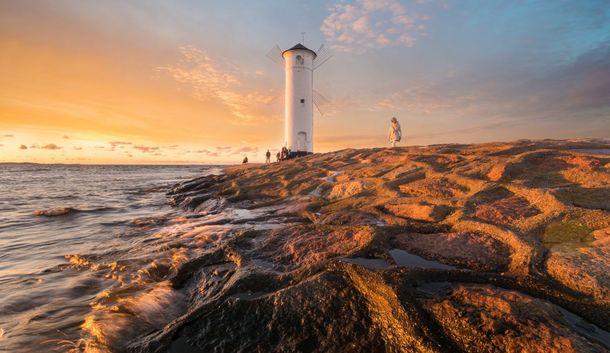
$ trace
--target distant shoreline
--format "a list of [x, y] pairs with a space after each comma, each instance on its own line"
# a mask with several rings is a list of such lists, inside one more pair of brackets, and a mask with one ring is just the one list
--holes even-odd
[[205, 164], [207, 163], [199, 164], [136, 164], [124, 164], [120, 163], [106, 164], [91, 163], [93, 164], [83, 163], [47, 163], [25, 162], [0, 162], [0, 165], [20, 165], [27, 166], [25, 165], [40, 166], [161, 166], [193, 166], [216, 167], [220, 167], [232, 165], [237, 165], [241, 163], [228, 164]]

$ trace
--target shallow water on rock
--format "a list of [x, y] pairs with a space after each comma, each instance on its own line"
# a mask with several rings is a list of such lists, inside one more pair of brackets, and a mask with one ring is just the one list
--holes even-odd
[[[401, 249], [391, 249], [389, 252], [397, 266], [412, 267], [429, 269], [450, 270], [457, 268], [432, 260], [428, 260]], [[389, 262], [383, 259], [356, 257], [350, 257], [348, 258], [342, 258], [341, 261], [342, 261], [357, 265], [371, 269], [388, 269], [391, 265]]]
[[358, 257], [353, 258], [345, 258], [341, 260], [343, 261], [371, 269], [384, 269], [389, 267], [390, 265], [388, 262], [382, 259], [373, 259]]
[[560, 307], [557, 307], [563, 316], [573, 329], [579, 333], [600, 343], [604, 345], [610, 349], [610, 333], [587, 321], [575, 314], [571, 313], [571, 312]]
[[442, 281], [444, 282], [430, 282], [421, 284], [417, 286], [417, 290], [432, 297], [436, 297], [440, 296], [445, 295], [451, 290], [452, 286], [451, 282]]
[[398, 266], [402, 266], [409, 267], [415, 267], [431, 269], [435, 269], [446, 270], [455, 269], [455, 267], [444, 264], [436, 261], [430, 260], [425, 259], [421, 257], [410, 253], [404, 250], [400, 249], [393, 249], [388, 251]]

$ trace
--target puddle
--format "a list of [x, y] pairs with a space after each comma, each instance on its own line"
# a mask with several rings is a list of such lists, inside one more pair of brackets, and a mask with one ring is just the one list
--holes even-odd
[[308, 194], [309, 196], [320, 197], [322, 196], [323, 189], [322, 186], [318, 186], [315, 190], [313, 190]]
[[573, 329], [580, 334], [588, 338], [598, 342], [610, 349], [610, 333], [606, 331], [576, 315], [560, 307], [557, 307], [563, 316]]
[[388, 251], [398, 266], [415, 267], [431, 269], [438, 269], [442, 270], [457, 269], [452, 266], [446, 265], [437, 261], [427, 260], [419, 256], [412, 254], [400, 249], [393, 249]]
[[335, 183], [336, 181], [336, 177], [340, 175], [344, 174], [344, 171], [332, 171], [334, 172], [330, 172], [330, 174], [326, 177], [322, 178], [323, 181], [330, 183]]
[[444, 281], [442, 282], [436, 282], [424, 283], [417, 286], [417, 290], [432, 297], [440, 297], [444, 296], [449, 295], [453, 285], [449, 282]]
[[357, 265], [372, 269], [383, 269], [389, 267], [389, 263], [386, 261], [382, 259], [371, 259], [365, 258], [358, 257], [354, 258], [344, 258], [340, 260], [342, 261]]

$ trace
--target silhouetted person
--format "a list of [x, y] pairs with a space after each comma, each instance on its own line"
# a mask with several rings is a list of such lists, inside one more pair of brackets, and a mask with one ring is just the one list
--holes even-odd
[[279, 162], [281, 157], [280, 151], [279, 153], [278, 151], [276, 155], [277, 161], [278, 162]]
[[247, 164], [248, 162], [248, 158], [246, 157], [248, 156], [244, 157], [242, 164], [243, 162], [243, 164]]
[[400, 125], [396, 117], [392, 117], [391, 122], [391, 124], [388, 133], [388, 139], [391, 144], [392, 147], [395, 147], [396, 143], [397, 142], [401, 141], [401, 136], [402, 134]]
[[270, 163], [270, 160], [271, 154], [269, 150], [267, 150], [266, 155], [266, 163]]

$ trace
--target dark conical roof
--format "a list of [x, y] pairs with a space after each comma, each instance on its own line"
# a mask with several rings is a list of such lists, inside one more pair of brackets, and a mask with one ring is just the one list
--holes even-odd
[[312, 52], [314, 55], [314, 57], [317, 56], [316, 52], [304, 46], [303, 44], [299, 43], [294, 46], [290, 48], [283, 51], [282, 54], [282, 55], [286, 52], [293, 50], [306, 50]]

